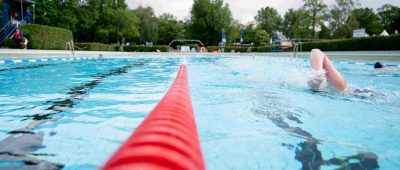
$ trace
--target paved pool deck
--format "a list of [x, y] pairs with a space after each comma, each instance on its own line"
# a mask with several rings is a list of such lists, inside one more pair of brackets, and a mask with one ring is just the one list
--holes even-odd
[[[132, 57], [139, 56], [137, 57], [150, 56], [166, 55], [179, 57], [182, 56], [205, 56], [203, 55], [212, 56], [259, 56], [282, 57], [294, 57], [294, 52], [279, 52], [257, 53], [205, 53], [183, 52], [164, 52], [160, 53], [154, 52], [117, 52], [95, 51], [75, 51], [75, 56], [82, 57], [95, 57], [101, 55], [105, 57]], [[336, 51], [328, 51], [324, 53], [326, 53], [329, 57], [333, 59], [352, 60], [359, 60], [400, 61], [400, 51]], [[36, 58], [44, 58], [42, 57], [50, 58], [69, 57], [73, 57], [71, 51], [61, 50], [34, 50], [12, 49], [0, 49], [0, 59], [13, 59]], [[298, 52], [296, 57], [303, 58], [308, 58], [311, 52]]]

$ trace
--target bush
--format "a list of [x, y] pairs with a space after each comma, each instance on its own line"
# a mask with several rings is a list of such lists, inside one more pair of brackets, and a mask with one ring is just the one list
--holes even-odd
[[[249, 51], [248, 50], [249, 47], [228, 47], [230, 46], [224, 48], [225, 52], [231, 52], [231, 51], [244, 53]], [[250, 51], [248, 52], [251, 52], [251, 48]]]
[[274, 48], [274, 47], [265, 46], [261, 46], [260, 47], [256, 47], [256, 48], [252, 50], [255, 52], [272, 52]]
[[400, 35], [394, 35], [390, 36], [385, 36], [387, 37], [382, 36], [362, 38], [358, 38], [338, 40], [334, 40], [317, 42], [313, 42], [303, 43], [302, 46], [303, 51], [309, 51], [315, 48], [322, 49], [320, 50], [327, 51], [365, 51], [388, 50], [400, 50]]
[[76, 50], [93, 51], [115, 51], [115, 49], [113, 45], [110, 45], [98, 43], [76, 43], [75, 46], [77, 47]]
[[206, 47], [209, 52], [218, 51], [219, 49], [219, 47], [217, 46], [208, 46]]
[[14, 39], [10, 38], [6, 38], [4, 42], [4, 47], [13, 48], [17, 48], [17, 44], [16, 46]]
[[27, 25], [23, 25], [21, 29], [23, 33], [23, 37], [27, 37], [28, 41], [29, 39], [28, 48], [33, 49], [42, 49], [61, 50], [65, 50], [66, 46], [66, 43], [72, 41], [73, 39], [73, 35], [71, 31], [69, 30], [64, 29], [60, 28], [41, 25], [34, 24], [31, 24]]
[[[125, 52], [156, 52], [158, 48], [161, 52], [169, 52], [169, 46], [147, 46], [135, 45], [131, 45], [129, 46], [124, 46], [123, 48]], [[118, 51], [119, 51], [119, 46], [115, 46], [115, 50]]]

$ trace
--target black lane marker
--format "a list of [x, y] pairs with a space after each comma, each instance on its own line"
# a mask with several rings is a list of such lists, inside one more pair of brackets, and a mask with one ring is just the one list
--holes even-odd
[[28, 69], [37, 68], [53, 65], [57, 65], [55, 64], [37, 64], [35, 65], [24, 66], [18, 67], [8, 68], [4, 69], [0, 69], [0, 72], [8, 71], [17, 70], [23, 70]]
[[24, 66], [9, 68], [4, 69], [0, 69], [0, 72], [3, 72], [17, 70], [23, 70], [37, 68], [50, 66], [57, 65], [68, 64], [81, 63], [79, 62], [60, 62], [60, 63], [44, 64], [39, 64]]
[[318, 144], [324, 141], [316, 139], [310, 132], [308, 132], [299, 127], [291, 127], [288, 123], [284, 121], [284, 117], [289, 120], [295, 123], [299, 124], [303, 124], [297, 114], [287, 110], [281, 109], [279, 108], [289, 108], [283, 104], [275, 97], [268, 97], [266, 103], [262, 103], [264, 107], [268, 107], [275, 106], [271, 111], [264, 111], [265, 109], [260, 109], [254, 110], [255, 115], [265, 116], [278, 127], [289, 133], [301, 138], [305, 139], [305, 141], [299, 143], [296, 148], [292, 144], [282, 143], [281, 145], [286, 148], [290, 150], [295, 149], [295, 159], [302, 163], [302, 170], [317, 170], [321, 168], [321, 166], [331, 166], [329, 165], [339, 166], [338, 170], [339, 169], [350, 169], [371, 170], [379, 168], [378, 157], [375, 153], [367, 152], [361, 152], [356, 155], [333, 158], [326, 160], [324, 160], [321, 152], [318, 148]]
[[[37, 159], [30, 153], [44, 147], [43, 144], [43, 140], [44, 132], [33, 132], [33, 129], [45, 123], [58, 121], [61, 117], [53, 117], [51, 116], [71, 109], [88, 95], [89, 91], [104, 80], [107, 77], [120, 75], [128, 72], [131, 68], [144, 65], [152, 60], [147, 60], [117, 68], [104, 73], [92, 74], [93, 80], [83, 84], [70, 88], [67, 93], [69, 96], [65, 98], [46, 102], [52, 105], [43, 112], [38, 114], [28, 116], [23, 120], [32, 119], [32, 121], [26, 126], [20, 129], [9, 132], [9, 136], [0, 142], [0, 162], [9, 162], [12, 166], [12, 163], [19, 162], [25, 164], [22, 168], [41, 169], [60, 169], [64, 167], [64, 165]], [[5, 167], [13, 169], [20, 168], [22, 166], [15, 166], [13, 167]], [[1, 165], [0, 169], [4, 167]]]
[[111, 76], [115, 76], [126, 73], [133, 67], [141, 66], [149, 62], [150, 61], [141, 62], [128, 65], [115, 69], [109, 71], [105, 73], [99, 73], [92, 75], [93, 78], [94, 79], [81, 85], [76, 86], [69, 89], [67, 93], [69, 96], [65, 98], [61, 99], [51, 100], [53, 101], [47, 101], [46, 104], [51, 104], [51, 106], [47, 108], [45, 112], [32, 115], [24, 116], [26, 120], [31, 119], [36, 120], [51, 119], [51, 115], [57, 114], [72, 109], [73, 107], [87, 96], [88, 92], [100, 83], [106, 78]]

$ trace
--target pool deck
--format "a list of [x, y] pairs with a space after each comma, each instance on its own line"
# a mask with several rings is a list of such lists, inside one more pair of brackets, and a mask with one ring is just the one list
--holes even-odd
[[[257, 53], [205, 53], [183, 52], [169, 52], [165, 53], [149, 52], [118, 52], [96, 51], [75, 51], [75, 56], [87, 56], [93, 57], [101, 55], [105, 57], [116, 57], [149, 56], [166, 55], [166, 54], [174, 56], [202, 56], [206, 55], [211, 56], [259, 56], [282, 57], [294, 57], [294, 52], [279, 52]], [[325, 53], [330, 57], [334, 59], [351, 60], [375, 60], [396, 61], [400, 61], [400, 51], [337, 51], [329, 51]], [[47, 58], [72, 57], [71, 51], [61, 50], [33, 50], [11, 49], [0, 49], [0, 59], [12, 59], [35, 58], [41, 58], [45, 57]], [[299, 52], [296, 57], [303, 58], [308, 58], [310, 52]]]

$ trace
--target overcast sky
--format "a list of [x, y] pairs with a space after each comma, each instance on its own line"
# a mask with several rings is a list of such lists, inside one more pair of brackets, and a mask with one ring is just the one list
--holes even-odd
[[[252, 21], [258, 10], [263, 7], [270, 6], [276, 8], [282, 16], [289, 8], [300, 8], [303, 4], [303, 0], [224, 0], [224, 2], [228, 3], [234, 19], [238, 20], [242, 23], [245, 24], [250, 21]], [[151, 6], [154, 10], [157, 16], [163, 13], [167, 12], [172, 14], [180, 20], [190, 17], [190, 10], [193, 4], [193, 0], [126, 0], [130, 8], [134, 9], [140, 5], [145, 6]], [[368, 7], [376, 9], [387, 3], [398, 6], [400, 6], [400, 0], [359, 0], [362, 7]], [[328, 5], [333, 4], [334, 0], [324, 0]]]

